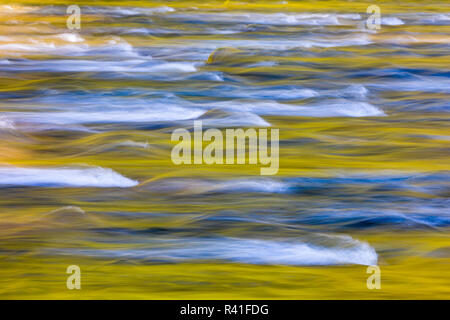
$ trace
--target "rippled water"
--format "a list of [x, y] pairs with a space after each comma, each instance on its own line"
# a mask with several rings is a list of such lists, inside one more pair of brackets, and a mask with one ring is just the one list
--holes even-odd
[[[348, 298], [450, 298], [449, 184], [450, 6], [444, 1], [377, 2], [382, 14], [380, 31], [365, 28], [367, 3], [339, 1], [237, 2], [186, 2], [81, 1], [81, 30], [69, 30], [66, 25], [68, 1], [44, 2], [26, 1], [0, 4], [0, 297], [7, 298]], [[207, 127], [227, 128], [231, 127], [280, 128], [280, 169], [276, 176], [259, 176], [259, 165], [174, 165], [170, 159], [172, 130], [182, 127], [191, 128], [197, 118]], [[66, 267], [77, 264], [82, 269], [82, 291], [66, 290]], [[366, 265], [379, 265], [382, 273], [382, 290], [367, 290]]]

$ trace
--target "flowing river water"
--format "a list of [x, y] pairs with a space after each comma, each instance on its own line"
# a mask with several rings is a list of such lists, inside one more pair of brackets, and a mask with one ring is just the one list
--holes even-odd
[[[159, 1], [0, 1], [0, 298], [42, 298], [221, 299], [388, 298], [450, 298], [450, 214], [449, 207], [450, 7], [447, 1], [376, 1], [381, 10], [380, 30], [371, 30], [366, 27], [368, 3], [351, 1], [229, 1], [225, 2]], [[260, 176], [260, 165], [173, 165], [171, 133], [177, 128], [190, 128], [199, 118], [207, 126], [217, 128], [279, 128], [279, 172], [273, 176]], [[82, 290], [66, 289], [67, 269], [71, 265], [80, 266]], [[381, 290], [367, 289], [367, 265], [381, 267]], [[75, 4], [81, 8], [81, 29], [67, 28], [67, 6]]]

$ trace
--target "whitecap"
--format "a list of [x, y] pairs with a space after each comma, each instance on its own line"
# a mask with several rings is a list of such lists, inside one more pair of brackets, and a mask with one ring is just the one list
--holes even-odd
[[125, 16], [146, 15], [151, 15], [165, 13], [174, 12], [175, 10], [174, 8], [166, 6], [155, 7], [151, 8], [137, 7], [129, 7], [107, 6], [100, 7], [84, 7], [84, 14], [89, 14], [109, 16], [122, 16], [127, 17]]
[[198, 71], [193, 63], [175, 62], [167, 62], [169, 63], [165, 63], [153, 66], [154, 67], [149, 68], [148, 72], [186, 72], [186, 73]]
[[384, 25], [388, 25], [393, 26], [398, 25], [402, 25], [405, 23], [402, 20], [396, 17], [382, 17], [381, 20], [381, 24]]
[[[210, 89], [206, 92], [208, 96], [215, 96], [229, 98], [252, 99], [288, 100], [292, 100], [310, 98], [315, 97], [319, 95], [317, 91], [311, 89], [294, 86], [266, 86], [256, 87], [240, 86], [222, 85], [224, 86], [219, 86], [213, 89]], [[202, 92], [198, 93], [202, 95]]]
[[0, 129], [15, 129], [15, 127], [14, 122], [2, 115], [0, 115]]
[[86, 41], [81, 36], [75, 33], [62, 33], [64, 34], [59, 34], [55, 36], [55, 37], [63, 40], [69, 42], [81, 42]]
[[60, 124], [99, 123], [142, 123], [149, 122], [172, 121], [194, 119], [201, 115], [205, 111], [196, 109], [192, 110], [179, 107], [173, 107], [165, 109], [157, 110], [146, 109], [132, 110], [132, 108], [118, 111], [92, 112], [93, 111], [55, 112], [51, 113], [43, 112], [38, 112], [34, 113], [30, 112], [26, 113], [19, 112], [11, 113], [11, 117], [16, 117], [18, 121], [36, 123]]
[[47, 168], [39, 167], [0, 167], [0, 186], [23, 186], [58, 187], [115, 187], [124, 188], [136, 186], [138, 182], [125, 177], [118, 173], [108, 168], [96, 167], [88, 167], [84, 168], [68, 167]]
[[447, 77], [427, 76], [415, 76], [411, 79], [397, 80], [391, 80], [382, 82], [374, 83], [367, 83], [366, 86], [377, 89], [389, 91], [407, 91], [430, 92], [437, 92], [450, 93], [450, 81]]
[[195, 194], [220, 193], [288, 193], [293, 184], [279, 180], [262, 178], [258, 179], [234, 179], [223, 181], [217, 180], [181, 179], [160, 179], [145, 185], [144, 183], [143, 188], [152, 192], [170, 194], [182, 194], [186, 195]]
[[167, 257], [178, 259], [212, 259], [227, 260], [240, 263], [272, 265], [344, 265], [348, 264], [369, 265], [376, 265], [377, 261], [377, 255], [375, 250], [366, 243], [358, 241], [348, 236], [345, 247], [323, 247], [305, 242], [285, 241], [279, 241], [244, 239], [224, 239], [199, 241], [196, 243], [188, 243], [188, 248], [178, 249], [174, 249], [172, 252], [168, 251]]
[[419, 13], [409, 13], [397, 14], [402, 18], [400, 19], [406, 20], [408, 24], [415, 25], [450, 25], [450, 14], [446, 13], [426, 13], [423, 12]]
[[364, 99], [366, 98], [369, 91], [366, 87], [360, 84], [352, 84], [347, 87], [341, 88], [343, 89], [333, 90], [326, 90], [320, 93], [323, 95], [329, 96], [335, 98], [351, 98]]
[[[139, 99], [135, 100], [129, 99], [128, 104], [126, 99], [98, 99], [97, 105], [92, 106], [91, 100], [83, 101], [78, 102], [74, 107], [73, 111], [35, 112], [8, 112], [8, 117], [17, 123], [31, 123], [60, 125], [65, 124], [83, 124], [106, 123], [138, 123], [155, 122], [174, 121], [195, 119], [205, 113], [205, 109], [191, 105], [185, 100], [185, 107], [180, 104], [173, 104], [163, 99], [158, 101], [154, 100], [145, 101]], [[68, 108], [60, 108], [62, 110]]]
[[263, 61], [255, 63], [254, 63], [247, 66], [249, 68], [266, 67], [270, 67], [277, 66], [278, 64], [278, 62], [274, 61]]
[[56, 59], [52, 60], [43, 60], [37, 62], [33, 60], [23, 60], [4, 65], [2, 70], [9, 70], [14, 71], [19, 69], [23, 71], [68, 72], [111, 72], [134, 73], [191, 73], [197, 71], [195, 63], [189, 63], [185, 62], [181, 63], [160, 61], [156, 60], [132, 59], [120, 60], [94, 60], [72, 59]]
[[267, 127], [271, 125], [258, 115], [248, 112], [223, 112], [220, 110], [213, 109], [206, 112], [200, 117], [198, 119], [202, 121], [203, 126], [208, 127]]
[[260, 102], [235, 101], [215, 103], [214, 106], [221, 109], [228, 110], [242, 111], [254, 113], [259, 115], [288, 116], [322, 117], [357, 117], [380, 116], [384, 116], [385, 114], [382, 110], [366, 102], [353, 101], [342, 99], [324, 101], [319, 104], [297, 105], [279, 103], [274, 101]]
[[[195, 43], [196, 47], [191, 50], [202, 48], [212, 50], [208, 56], [216, 49], [227, 47], [250, 49], [275, 50], [287, 50], [299, 48], [306, 48], [321, 47], [326, 48], [352, 46], [364, 46], [373, 43], [367, 34], [359, 32], [354, 34], [342, 36], [336, 36], [332, 37], [328, 36], [300, 36], [296, 39], [291, 38], [287, 39], [278, 38], [272, 39], [260, 39], [256, 40], [252, 39], [241, 40], [241, 39], [220, 40], [216, 41], [200, 42]], [[183, 49], [186, 50], [188, 46]]]
[[378, 258], [376, 251], [369, 244], [354, 239], [348, 236], [325, 236], [338, 244], [325, 246], [304, 241], [268, 240], [233, 238], [196, 239], [166, 240], [161, 248], [119, 250], [71, 250], [70, 253], [99, 256], [116, 257], [132, 259], [181, 261], [192, 260], [208, 261], [213, 260], [222, 260], [236, 263], [270, 265], [296, 265], [300, 266], [317, 265], [347, 265], [351, 264], [362, 265], [376, 265]]
[[[116, 59], [119, 57], [139, 57], [139, 55], [134, 49], [132, 45], [120, 38], [114, 37], [97, 46], [91, 46], [84, 41], [84, 39], [76, 35], [66, 34], [61, 34], [54, 36], [44, 36], [33, 39], [19, 39], [13, 42], [0, 44], [0, 50], [5, 54], [9, 54], [19, 56], [23, 54], [41, 54], [45, 53], [50, 54], [72, 56], [88, 56], [103, 55], [112, 56]], [[54, 43], [55, 37], [62, 39], [66, 42], [62, 44]]]
[[183, 14], [173, 14], [169, 16], [169, 18], [178, 20], [197, 21], [217, 23], [236, 23], [270, 25], [307, 25], [311, 26], [342, 25], [349, 24], [344, 20], [357, 20], [362, 17], [358, 14], [346, 14], [324, 13], [252, 13], [190, 13], [189, 15]]
[[216, 191], [236, 193], [248, 192], [257, 193], [286, 193], [289, 191], [290, 185], [282, 181], [278, 181], [269, 179], [253, 179], [249, 180], [239, 179], [228, 181], [223, 181], [218, 183]]
[[190, 75], [185, 79], [195, 80], [206, 81], [223, 82], [224, 80], [224, 78], [222, 74], [217, 72], [200, 72], [202, 73], [198, 73], [191, 75]]

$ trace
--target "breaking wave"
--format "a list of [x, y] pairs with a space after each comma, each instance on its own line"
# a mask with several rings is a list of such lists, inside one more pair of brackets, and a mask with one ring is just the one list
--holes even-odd
[[0, 186], [6, 187], [13, 186], [57, 187], [113, 187], [126, 188], [136, 186], [138, 182], [125, 177], [110, 169], [98, 167], [86, 168], [74, 168], [70, 167], [50, 168], [42, 168], [4, 167], [0, 167]]

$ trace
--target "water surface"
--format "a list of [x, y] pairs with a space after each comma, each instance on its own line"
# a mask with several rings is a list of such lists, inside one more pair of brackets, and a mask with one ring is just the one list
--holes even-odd
[[[143, 299], [248, 298], [252, 299], [349, 298], [449, 298], [449, 195], [450, 7], [443, 1], [379, 1], [382, 14], [380, 31], [365, 28], [367, 3], [341, 1], [237, 2], [195, 2], [78, 1], [82, 14], [80, 31], [66, 29], [68, 1], [1, 3], [0, 9], [0, 298], [122, 298]], [[280, 169], [276, 176], [260, 177], [260, 165], [174, 165], [170, 159], [172, 130], [191, 127], [200, 118], [206, 127], [280, 128]], [[82, 271], [82, 291], [66, 290], [67, 266], [78, 265]], [[367, 290], [367, 265], [379, 265], [382, 271], [382, 290]]]

